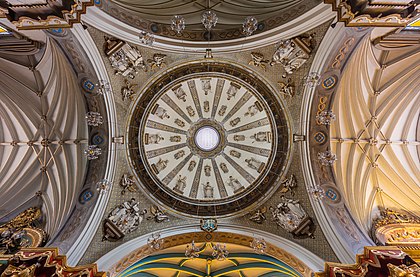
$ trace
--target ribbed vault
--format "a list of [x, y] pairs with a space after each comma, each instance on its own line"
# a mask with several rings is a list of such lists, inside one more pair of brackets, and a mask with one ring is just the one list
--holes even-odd
[[381, 207], [407, 210], [414, 214], [420, 215], [420, 170], [419, 153], [420, 143], [417, 134], [419, 128], [420, 98], [420, 48], [416, 46], [400, 46], [394, 45], [391, 49], [372, 45], [369, 35], [365, 37], [352, 56], [343, 74], [333, 105], [333, 112], [337, 115], [337, 119], [331, 127], [331, 147], [333, 152], [337, 154], [338, 159], [334, 166], [338, 184], [356, 221], [365, 231], [369, 230], [372, 219], [377, 215], [377, 210]]
[[22, 210], [26, 204], [43, 202], [43, 211], [46, 216], [46, 231], [51, 236], [55, 235], [66, 221], [74, 206], [85, 177], [86, 159], [82, 157], [84, 140], [87, 136], [87, 126], [84, 120], [85, 108], [83, 97], [79, 92], [78, 82], [67, 59], [54, 42], [47, 41], [45, 54], [38, 64], [32, 55], [28, 55], [28, 60], [32, 65], [27, 67], [1, 58], [0, 65], [0, 130], [0, 219]]

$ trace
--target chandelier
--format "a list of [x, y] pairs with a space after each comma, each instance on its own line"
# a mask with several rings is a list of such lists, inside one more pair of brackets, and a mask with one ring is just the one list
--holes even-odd
[[105, 179], [102, 179], [96, 183], [96, 190], [101, 194], [103, 194], [110, 190], [110, 188], [112, 184], [109, 180]]
[[161, 238], [161, 234], [159, 233], [153, 233], [148, 239], [147, 243], [152, 250], [160, 250], [162, 248], [164, 240]]
[[90, 145], [89, 144], [88, 149], [84, 150], [84, 154], [86, 155], [88, 160], [91, 160], [98, 159], [99, 155], [102, 153], [101, 148], [100, 148], [95, 145]]
[[185, 256], [190, 259], [198, 258], [199, 256], [200, 248], [197, 246], [196, 246], [194, 241], [192, 241], [191, 244], [187, 245], [185, 252]]
[[321, 186], [317, 185], [316, 186], [309, 189], [308, 192], [312, 195], [314, 199], [319, 201], [325, 197], [325, 192], [323, 188]]
[[154, 41], [154, 37], [153, 34], [143, 31], [141, 31], [139, 35], [139, 38], [141, 43], [149, 46], [153, 45]]
[[316, 87], [316, 86], [320, 84], [321, 80], [321, 75], [316, 72], [311, 72], [306, 76], [304, 78], [304, 85], [309, 87], [310, 88]]
[[323, 111], [316, 116], [316, 119], [319, 124], [324, 125], [329, 125], [336, 119], [336, 115], [331, 111], [330, 110], [328, 111]]
[[218, 21], [218, 17], [217, 17], [216, 13], [210, 10], [206, 10], [202, 15], [201, 21], [207, 31], [209, 31], [214, 27], [215, 27]]
[[91, 111], [87, 113], [86, 113], [85, 117], [88, 126], [94, 126], [96, 127], [102, 124], [103, 124], [103, 118], [100, 113]]
[[317, 155], [318, 159], [323, 166], [332, 166], [337, 159], [336, 155], [329, 150], [324, 152], [319, 152]]
[[182, 16], [176, 15], [172, 18], [171, 23], [171, 29], [177, 33], [178, 34], [180, 34], [185, 28], [185, 20]]
[[258, 26], [258, 22], [256, 18], [252, 16], [250, 16], [246, 18], [242, 26], [242, 31], [246, 36], [250, 36], [251, 35], [256, 31]]
[[265, 238], [258, 238], [254, 237], [252, 243], [251, 241], [250, 245], [253, 249], [255, 253], [260, 254], [264, 254], [266, 250], [267, 246], [267, 244], [264, 239]]

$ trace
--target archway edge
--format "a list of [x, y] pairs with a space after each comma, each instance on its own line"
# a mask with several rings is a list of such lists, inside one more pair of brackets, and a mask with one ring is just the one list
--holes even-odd
[[[291, 241], [271, 233], [266, 232], [246, 227], [226, 224], [219, 224], [216, 234], [219, 242], [229, 242], [226, 238], [230, 238], [233, 244], [235, 240], [249, 243], [253, 237], [263, 237], [269, 245], [267, 253], [288, 264], [299, 272], [304, 276], [310, 276], [314, 272], [323, 270], [325, 261], [313, 253], [299, 245]], [[115, 276], [120, 272], [138, 260], [153, 253], [147, 245], [147, 241], [152, 232], [133, 239], [123, 244], [104, 255], [96, 262], [99, 270], [109, 272], [111, 276]], [[177, 246], [176, 242], [177, 238], [186, 237], [186, 234], [191, 235], [203, 232], [195, 225], [183, 225], [160, 230], [161, 237], [165, 240], [164, 246], [170, 247]], [[179, 245], [187, 243], [179, 239]], [[116, 257], [122, 257], [117, 260]]]

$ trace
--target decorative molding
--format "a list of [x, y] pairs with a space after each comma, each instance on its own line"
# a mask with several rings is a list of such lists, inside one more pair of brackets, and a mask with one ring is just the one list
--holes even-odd
[[[67, 253], [68, 261], [69, 265], [76, 265], [83, 255], [86, 250], [89, 246], [100, 224], [106, 209], [110, 197], [110, 193], [103, 193], [105, 194], [100, 194], [91, 215], [82, 232]], [[110, 180], [114, 180], [115, 176], [117, 152], [115, 143], [113, 143], [111, 138], [119, 136], [117, 132], [117, 123], [118, 125], [112, 90], [103, 94], [106, 106], [108, 127], [109, 133], [108, 148], [107, 163], [104, 179]], [[79, 25], [75, 25], [71, 30], [71, 31], [85, 50], [85, 52], [93, 66], [98, 79], [110, 83], [110, 80], [102, 58], [89, 32]]]
[[[318, 201], [312, 197], [309, 198], [318, 222], [333, 250], [341, 262], [346, 263], [351, 263], [355, 254], [362, 250], [365, 245], [373, 245], [373, 241], [366, 235], [362, 233], [349, 217], [347, 209], [343, 207], [338, 208], [333, 205], [337, 205], [336, 199], [341, 200], [336, 191], [328, 187], [326, 194], [331, 193], [331, 201]], [[328, 30], [319, 47], [309, 72], [321, 72], [327, 65], [338, 49], [340, 49], [340, 54], [336, 57], [340, 65], [345, 57], [342, 49], [336, 46], [341, 44], [348, 34], [355, 31], [350, 30], [346, 32], [344, 26], [340, 24]], [[314, 170], [311, 158], [314, 154], [310, 145], [311, 139], [300, 142], [300, 156], [303, 169], [305, 184], [309, 192], [313, 188], [317, 187], [319, 182]], [[315, 101], [314, 96], [316, 87], [305, 86], [301, 108], [300, 118], [302, 123], [299, 134], [309, 137], [310, 133], [310, 126], [313, 102]], [[340, 222], [342, 221], [346, 222], [346, 226], [352, 226], [351, 234], [354, 238], [350, 241], [349, 231]], [[334, 206], [335, 216], [332, 212], [328, 205]], [[333, 67], [339, 68], [333, 60]], [[349, 47], [346, 45], [345, 52], [349, 51]], [[336, 220], [338, 216], [342, 220]]]

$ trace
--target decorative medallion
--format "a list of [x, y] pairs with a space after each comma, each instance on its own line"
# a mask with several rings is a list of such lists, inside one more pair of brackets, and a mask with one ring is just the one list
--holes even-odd
[[[186, 65], [169, 72], [139, 94], [129, 126], [139, 126], [139, 128], [130, 128], [128, 137], [130, 146], [129, 153], [134, 165], [137, 177], [144, 188], [152, 192], [159, 202], [166, 205], [171, 209], [191, 216], [224, 215], [241, 211], [247, 206], [257, 203], [257, 199], [268, 192], [272, 192], [280, 177], [288, 154], [288, 125], [280, 103], [274, 97], [271, 88], [245, 71], [230, 65], [231, 69], [227, 70], [226, 65], [219, 62], [206, 62]], [[258, 187], [259, 193], [252, 193]], [[232, 76], [223, 72], [231, 72]]]
[[217, 220], [213, 218], [209, 218], [211, 219], [201, 219], [200, 222], [200, 227], [203, 231], [211, 233], [212, 232], [216, 230], [217, 230], [218, 225], [217, 224]]
[[324, 132], [320, 131], [319, 131], [315, 133], [313, 137], [314, 137], [314, 139], [318, 144], [323, 145], [327, 140], [327, 136]]
[[331, 89], [336, 85], [337, 81], [337, 77], [333, 75], [331, 76], [329, 76], [322, 81], [321, 86], [325, 89]]
[[90, 189], [86, 189], [80, 194], [79, 198], [79, 202], [82, 204], [85, 204], [90, 201], [93, 197], [94, 196], [94, 192]]

